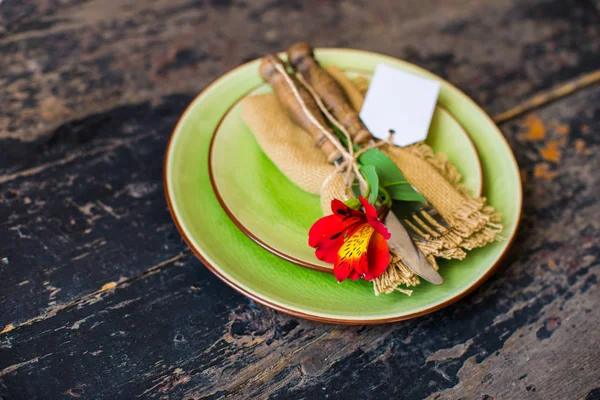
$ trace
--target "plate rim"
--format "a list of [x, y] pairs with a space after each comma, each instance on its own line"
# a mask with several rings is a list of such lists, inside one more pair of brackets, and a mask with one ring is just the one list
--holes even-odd
[[[222, 209], [236, 226], [243, 233], [254, 242], [267, 251], [287, 261], [299, 266], [326, 273], [333, 274], [333, 267], [326, 267], [300, 259], [288, 254], [268, 243], [259, 237], [237, 217], [233, 211], [227, 204], [223, 197], [216, 179], [213, 166], [213, 159], [215, 142], [222, 124], [227, 117], [236, 106], [253, 92], [265, 84], [263, 83], [250, 89], [234, 102], [225, 112], [212, 132], [208, 150], [208, 158], [207, 162], [210, 181], [213, 191]], [[436, 103], [436, 108], [440, 108], [444, 112], [457, 124], [467, 139], [476, 156], [476, 161], [478, 166], [479, 178], [479, 187], [476, 196], [481, 197], [483, 193], [483, 169], [477, 148], [469, 134], [463, 125], [445, 106]], [[354, 69], [343, 69], [344, 72], [348, 71], [362, 73], [368, 73], [369, 71]]]
[[254, 63], [256, 58], [244, 63], [230, 70], [213, 81], [202, 90], [189, 104], [179, 118], [168, 140], [163, 161], [163, 187], [168, 208], [174, 223], [188, 247], [203, 264], [207, 268], [222, 281], [233, 289], [245, 296], [263, 305], [283, 313], [296, 317], [326, 323], [348, 325], [370, 325], [390, 323], [406, 320], [429, 314], [451, 305], [471, 293], [494, 274], [499, 267], [514, 243], [522, 217], [523, 201], [522, 181], [519, 172], [519, 167], [513, 152], [506, 138], [492, 119], [474, 100], [448, 81], [416, 65], [387, 54], [358, 49], [323, 47], [315, 49], [315, 51], [346, 52], [386, 58], [396, 63], [407, 64], [428, 74], [433, 74], [443, 83], [454, 90], [473, 106], [490, 122], [496, 133], [509, 149], [509, 157], [517, 173], [516, 178], [518, 185], [518, 203], [514, 229], [507, 240], [507, 244], [492, 266], [477, 280], [460, 292], [446, 300], [438, 304], [422, 310], [406, 314], [385, 318], [359, 319], [326, 317], [292, 309], [263, 298], [244, 288], [226, 276], [216, 267], [210, 263], [200, 250], [195, 247], [180, 222], [175, 211], [169, 186], [169, 166], [173, 142], [183, 122], [198, 102], [218, 84], [238, 71]]

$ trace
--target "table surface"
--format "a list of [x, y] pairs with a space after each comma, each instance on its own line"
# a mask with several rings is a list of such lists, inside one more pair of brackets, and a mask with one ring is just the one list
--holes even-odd
[[[552, 0], [406, 0], [402, 1], [162, 0], [150, 1], [4, 0], [0, 10], [0, 398], [229, 398], [588, 399], [600, 399], [600, 298], [598, 291], [600, 243], [600, 143], [600, 1]], [[301, 320], [265, 308], [235, 292], [210, 273], [184, 244], [169, 215], [162, 188], [162, 161], [166, 143], [177, 120], [194, 96], [215, 78], [243, 62], [285, 48], [300, 39], [322, 47], [351, 47], [385, 53], [410, 61], [440, 75], [473, 97], [496, 121], [512, 147], [521, 168], [524, 190], [523, 221], [514, 245], [496, 275], [467, 298], [431, 315], [400, 323], [366, 327], [335, 326]]]

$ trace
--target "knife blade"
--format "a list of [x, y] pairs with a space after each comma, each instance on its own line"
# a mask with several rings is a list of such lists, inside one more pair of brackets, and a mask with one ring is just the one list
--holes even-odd
[[438, 285], [442, 284], [443, 280], [441, 276], [429, 262], [423, 254], [414, 244], [406, 230], [399, 220], [397, 216], [390, 212], [384, 221], [392, 237], [388, 240], [388, 244], [402, 257], [402, 262], [412, 271], [427, 281], [433, 284]]
[[[425, 280], [433, 284], [438, 285], [442, 284], [443, 280], [441, 276], [421, 252], [414, 244], [408, 233], [396, 215], [390, 211], [385, 220], [385, 224], [392, 237], [388, 241], [388, 245], [392, 247], [398, 255], [402, 257], [401, 262], [416, 274]], [[334, 165], [339, 166], [344, 161], [343, 156], [334, 161]]]

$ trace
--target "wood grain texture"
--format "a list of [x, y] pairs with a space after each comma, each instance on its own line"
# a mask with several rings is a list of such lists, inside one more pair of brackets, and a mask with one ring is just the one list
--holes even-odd
[[[137, 276], [126, 278], [90, 296], [80, 297], [57, 311], [3, 333], [0, 344], [0, 393], [19, 398], [42, 397], [42, 393], [63, 393], [73, 396], [117, 398], [145, 397], [248, 398], [346, 398], [352, 392], [396, 398], [538, 398], [549, 399], [584, 398], [600, 385], [598, 352], [600, 320], [597, 287], [600, 224], [598, 220], [600, 184], [594, 169], [598, 167], [600, 105], [600, 87], [586, 90], [502, 127], [521, 164], [526, 183], [523, 227], [503, 269], [472, 296], [440, 312], [408, 322], [376, 327], [337, 327], [294, 319], [256, 305], [223, 285], [186, 252]], [[137, 230], [168, 244], [164, 235], [176, 235], [174, 228], [165, 226], [163, 235], [146, 228]], [[559, 161], [548, 160], [545, 150], [560, 141]], [[532, 120], [543, 126], [543, 138], [531, 141], [531, 129], [540, 129]], [[127, 253], [128, 257], [152, 256], [151, 248]], [[95, 211], [109, 228], [113, 217], [99, 210]], [[2, 267], [3, 276], [11, 268], [25, 264], [11, 261]], [[3, 310], [22, 309], [17, 298]], [[78, 271], [75, 262], [62, 271]], [[111, 257], [107, 251], [96, 253], [96, 257]], [[117, 215], [123, 209], [107, 203]], [[119, 158], [128, 159], [129, 150], [123, 150]], [[147, 219], [158, 219], [163, 210]], [[120, 168], [124, 180], [131, 178]]]
[[284, 48], [302, 38], [318, 46], [348, 46], [383, 52], [405, 58], [451, 80], [494, 114], [517, 106], [544, 90], [600, 67], [600, 15], [593, 1], [443, 1], [368, 2], [206, 1], [103, 2], [74, 0], [4, 1], [0, 5], [0, 370], [0, 398], [287, 398], [525, 399], [597, 399], [600, 395], [599, 314], [600, 192], [599, 173], [600, 87], [596, 84], [501, 125], [521, 166], [525, 195], [523, 225], [502, 269], [476, 293], [438, 313], [411, 321], [376, 327], [339, 327], [298, 320], [257, 305], [222, 284], [191, 255], [171, 222], [162, 191], [162, 158], [169, 133], [193, 95], [214, 78], [243, 61]]
[[[108, 112], [93, 115], [60, 128], [44, 143], [26, 155], [40, 162], [37, 166], [21, 170], [19, 175], [5, 175], [1, 185], [0, 210], [0, 224], [4, 237], [0, 244], [0, 258], [6, 258], [2, 267], [3, 289], [0, 298], [0, 327], [12, 322], [16, 325], [49, 313], [79, 297], [97, 290], [106, 284], [139, 274], [148, 268], [185, 251], [185, 245], [174, 227], [165, 202], [162, 184], [162, 158], [169, 132], [191, 97], [170, 97], [161, 105], [154, 107], [146, 103], [116, 108]], [[18, 146], [12, 146], [13, 154], [19, 151]]]
[[195, 93], [222, 73], [244, 61], [275, 51], [283, 50], [296, 41], [306, 39], [316, 46], [337, 46], [358, 48], [387, 53], [418, 64], [448, 79], [479, 101], [493, 114], [504, 110], [541, 89], [600, 67], [600, 18], [591, 2], [576, 0], [539, 0], [505, 1], [449, 0], [441, 3], [435, 0], [383, 1], [229, 1], [163, 0], [148, 2], [117, 2], [108, 6], [104, 1], [43, 0], [36, 2], [5, 1], [0, 11], [3, 23], [0, 45], [1, 88], [0, 136], [33, 141], [65, 121], [128, 101], [137, 101], [175, 92]]

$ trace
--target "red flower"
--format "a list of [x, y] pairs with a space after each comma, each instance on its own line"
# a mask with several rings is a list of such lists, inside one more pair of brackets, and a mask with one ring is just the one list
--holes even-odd
[[367, 280], [371, 280], [382, 274], [386, 269], [389, 263], [389, 250], [387, 241], [391, 236], [384, 224], [378, 219], [376, 208], [361, 196], [360, 201], [364, 208], [365, 212], [355, 210], [345, 205], [342, 201], [335, 199], [331, 201], [332, 214], [316, 221], [309, 231], [309, 245], [317, 250], [315, 254], [320, 260], [334, 264], [334, 274], [339, 283], [347, 278], [355, 280], [361, 277]]

